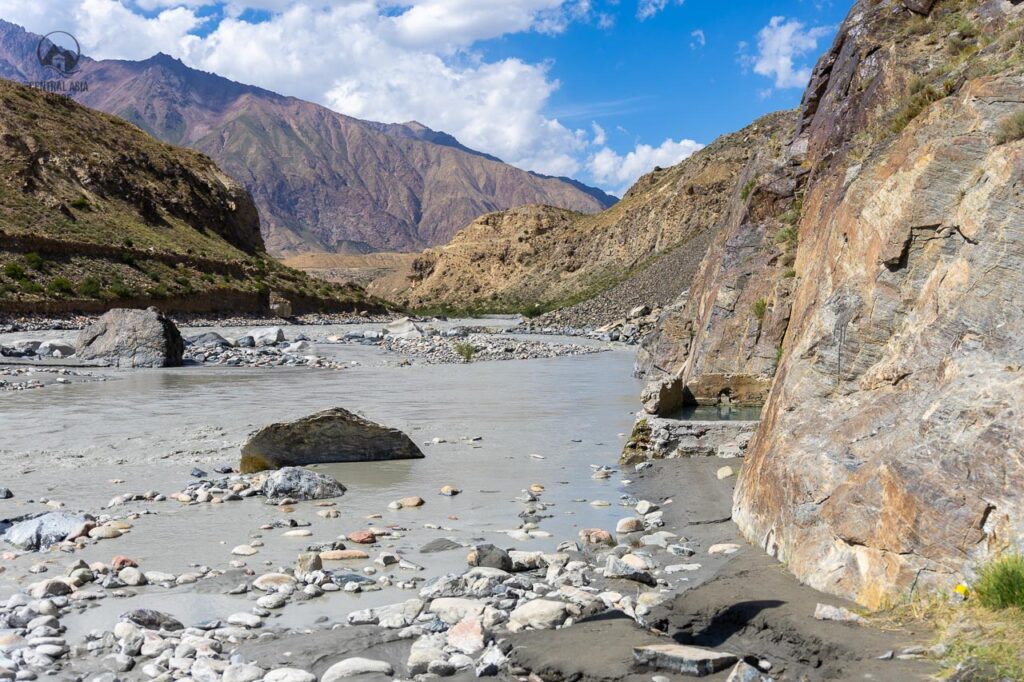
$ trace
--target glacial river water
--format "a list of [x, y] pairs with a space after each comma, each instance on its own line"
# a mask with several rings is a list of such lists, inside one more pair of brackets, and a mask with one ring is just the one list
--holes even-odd
[[[588, 356], [464, 364], [399, 366], [400, 357], [358, 345], [319, 345], [316, 353], [355, 364], [345, 370], [220, 368], [201, 366], [159, 370], [101, 371], [110, 379], [0, 394], [0, 461], [4, 485], [14, 490], [14, 499], [0, 501], [0, 518], [48, 509], [37, 500], [47, 497], [95, 514], [116, 494], [154, 490], [170, 495], [189, 484], [192, 466], [237, 465], [238, 450], [248, 434], [264, 425], [339, 405], [409, 433], [427, 455], [421, 460], [322, 466], [349, 489], [337, 503], [340, 519], [318, 518], [313, 503], [302, 503], [287, 514], [257, 498], [217, 505], [184, 506], [174, 501], [131, 503], [126, 510], [145, 512], [124, 537], [94, 543], [74, 555], [52, 552], [1, 562], [0, 598], [41, 577], [60, 574], [74, 558], [107, 562], [116, 554], [136, 559], [144, 570], [181, 573], [198, 564], [227, 570], [233, 547], [259, 537], [266, 545], [244, 561], [258, 573], [292, 565], [303, 548], [370, 525], [397, 524], [408, 530], [369, 552], [388, 549], [425, 568], [421, 573], [388, 568], [397, 578], [428, 577], [465, 568], [465, 549], [424, 555], [418, 549], [432, 539], [446, 537], [467, 545], [482, 541], [523, 549], [553, 550], [560, 540], [574, 539], [581, 527], [611, 528], [627, 512], [618, 501], [629, 488], [619, 473], [606, 480], [591, 479], [592, 465], [614, 466], [638, 405], [639, 382], [631, 377], [634, 349], [621, 347]], [[187, 623], [249, 610], [253, 596], [226, 596], [225, 591], [245, 578], [224, 578], [188, 586], [127, 589], [124, 597], [97, 600], [82, 616], [65, 621], [72, 637], [93, 628], [110, 629], [121, 612], [140, 605], [165, 610]], [[393, 587], [360, 595], [337, 593], [286, 608], [271, 622], [299, 626], [321, 616], [341, 622], [350, 611], [411, 598], [416, 593]], [[542, 483], [551, 516], [539, 525], [553, 537], [516, 542], [502, 532], [519, 526], [522, 504], [514, 500], [531, 483]], [[311, 538], [283, 538], [283, 529], [260, 531], [259, 526], [286, 517], [310, 522]], [[289, 339], [302, 332], [317, 340], [353, 327], [286, 327]], [[422, 508], [389, 512], [389, 501], [416, 494], [427, 500]], [[50, 566], [45, 576], [28, 575], [26, 568], [40, 561]], [[464, 490], [451, 499], [437, 493], [447, 483]], [[34, 333], [17, 337], [51, 338], [63, 336]], [[590, 505], [595, 498], [611, 502], [607, 508]], [[372, 562], [351, 562], [356, 571]]]

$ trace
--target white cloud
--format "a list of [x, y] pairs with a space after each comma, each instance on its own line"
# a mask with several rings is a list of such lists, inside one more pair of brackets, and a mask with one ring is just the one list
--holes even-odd
[[645, 20], [654, 16], [666, 8], [669, 4], [673, 3], [681, 6], [685, 0], [639, 0], [637, 12], [637, 17], [641, 20]]
[[660, 146], [654, 147], [644, 144], [638, 144], [634, 150], [622, 156], [605, 146], [588, 160], [587, 167], [595, 179], [607, 186], [612, 186], [614, 192], [621, 195], [628, 188], [642, 175], [652, 170], [655, 166], [668, 167], [678, 163], [702, 148], [702, 145], [692, 140], [684, 139], [677, 141], [666, 139]]
[[706, 37], [704, 31], [701, 29], [696, 29], [690, 33], [692, 39], [690, 43], [691, 50], [706, 46]]
[[[497, 156], [519, 167], [555, 175], [575, 175], [590, 168], [595, 180], [618, 189], [655, 164], [668, 165], [679, 160], [684, 144], [667, 141], [658, 148], [642, 145], [625, 156], [614, 170], [601, 165], [613, 151], [604, 149], [588, 160], [588, 153], [607, 144], [606, 131], [594, 122], [589, 131], [571, 129], [549, 112], [550, 97], [560, 86], [545, 62], [533, 63], [512, 57], [489, 61], [473, 50], [476, 42], [516, 32], [559, 32], [574, 20], [608, 26], [592, 0], [228, 0], [221, 18], [205, 11], [215, 0], [66, 0], [59, 2], [0, 0], [0, 16], [41, 34], [59, 28], [76, 34], [86, 54], [98, 58], [144, 59], [161, 50], [183, 60], [187, 65], [285, 94], [317, 102], [345, 114], [383, 122], [417, 121], [452, 134], [466, 145]], [[240, 18], [246, 8], [270, 11], [270, 19], [253, 24]], [[678, 0], [641, 0], [641, 7], [655, 12]]]
[[[828, 26], [806, 28], [802, 22], [776, 15], [758, 34], [758, 54], [754, 56], [742, 56], [741, 61], [752, 68], [757, 74], [774, 79], [774, 87], [779, 88], [804, 88], [810, 79], [811, 68], [810, 64], [797, 64], [799, 58], [817, 49], [819, 40], [833, 33], [833, 28]], [[745, 51], [746, 43], [740, 43], [741, 52]]]

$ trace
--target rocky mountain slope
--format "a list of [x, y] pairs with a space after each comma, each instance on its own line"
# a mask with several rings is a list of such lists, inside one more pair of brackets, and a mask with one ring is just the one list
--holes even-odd
[[[530, 206], [482, 216], [456, 235], [449, 244], [426, 251], [414, 262], [410, 288], [400, 299], [413, 307], [536, 312], [571, 305], [628, 281], [670, 253], [687, 266], [672, 270], [677, 286], [659, 287], [676, 295], [688, 285], [706, 243], [707, 231], [718, 224], [727, 211], [731, 197], [742, 192], [742, 168], [763, 148], [780, 148], [779, 139], [792, 134], [793, 114], [780, 113], [765, 117], [741, 132], [724, 137], [672, 168], [658, 169], [642, 177], [616, 205], [600, 214], [586, 215], [547, 206]], [[659, 304], [659, 300], [640, 300], [635, 303]], [[619, 317], [625, 310], [616, 310], [609, 317]], [[679, 249], [693, 252], [689, 259]], [[658, 298], [641, 293], [638, 298]]]
[[744, 533], [809, 585], [875, 606], [914, 591], [944, 589], [972, 580], [978, 567], [1000, 553], [1024, 549], [1024, 503], [1018, 483], [1024, 475], [1024, 419], [1020, 409], [1024, 386], [1024, 289], [1020, 273], [1024, 258], [1024, 5], [1005, 0], [858, 1], [816, 69], [804, 98], [798, 128], [776, 160], [756, 172], [738, 213], [707, 254], [688, 296], [666, 315], [641, 360], [655, 381], [647, 394], [649, 410], [663, 413], [681, 400], [767, 402], [738, 482], [733, 517]]
[[292, 301], [293, 311], [380, 309], [359, 287], [326, 284], [275, 262], [265, 252], [256, 209], [246, 190], [202, 154], [161, 143], [121, 119], [86, 108], [69, 99], [7, 81], [0, 81], [0, 312], [97, 312], [116, 305], [137, 307], [152, 304], [168, 310], [191, 311], [229, 310], [258, 312], [267, 308], [272, 294]]
[[[88, 81], [88, 90], [74, 95], [82, 104], [125, 118], [161, 140], [205, 152], [251, 192], [259, 210], [266, 244], [272, 254], [290, 254], [306, 251], [344, 251], [353, 244], [378, 250], [417, 250], [447, 241], [457, 230], [482, 213], [526, 204], [545, 203], [581, 211], [596, 212], [614, 203], [614, 198], [592, 188], [581, 188], [568, 181], [529, 173], [461, 145], [455, 138], [416, 123], [378, 124], [341, 115], [323, 107], [192, 69], [164, 54], [140, 62], [84, 59], [77, 80]], [[34, 51], [39, 38], [12, 24], [0, 21], [0, 76], [25, 82], [42, 79]]]

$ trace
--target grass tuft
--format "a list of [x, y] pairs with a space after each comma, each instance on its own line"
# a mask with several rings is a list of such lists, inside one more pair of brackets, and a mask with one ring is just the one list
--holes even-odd
[[1024, 608], [1024, 556], [1017, 554], [1002, 557], [991, 562], [982, 569], [978, 579], [973, 588], [980, 604], [991, 609], [1004, 609], [1013, 607]]
[[999, 122], [999, 132], [997, 135], [997, 143], [1001, 145], [1016, 141], [1024, 138], [1024, 110], [1020, 110], [1003, 118]]

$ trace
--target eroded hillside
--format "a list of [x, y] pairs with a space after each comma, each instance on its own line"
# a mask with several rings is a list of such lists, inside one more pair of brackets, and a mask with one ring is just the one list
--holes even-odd
[[246, 190], [203, 155], [159, 142], [123, 120], [90, 110], [68, 99], [5, 81], [0, 83], [0, 310], [14, 312], [100, 311], [116, 303], [128, 305], [155, 304], [170, 310], [228, 310], [257, 312], [266, 306], [272, 291], [290, 300], [297, 311], [315, 308], [346, 310], [366, 305], [377, 307], [358, 287], [325, 284], [275, 262], [265, 252], [255, 207]]
[[766, 150], [781, 151], [783, 139], [791, 138], [794, 114], [780, 113], [763, 118], [742, 131], [722, 138], [672, 168], [658, 169], [642, 177], [615, 206], [597, 215], [586, 215], [545, 206], [531, 206], [482, 216], [456, 235], [450, 244], [425, 251], [413, 265], [412, 286], [401, 299], [414, 307], [464, 310], [543, 311], [585, 300], [638, 274], [666, 254], [689, 248], [696, 252], [689, 266], [672, 271], [678, 282], [675, 294], [687, 287], [711, 233], [725, 220], [733, 197], [743, 193], [746, 166]]

